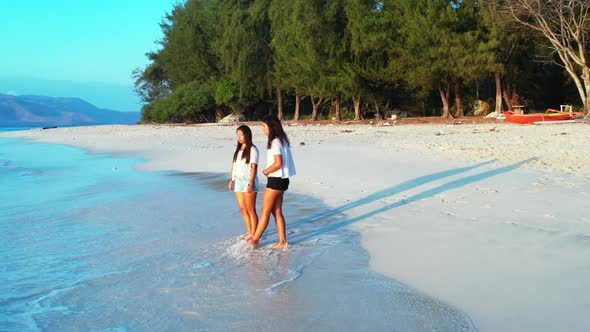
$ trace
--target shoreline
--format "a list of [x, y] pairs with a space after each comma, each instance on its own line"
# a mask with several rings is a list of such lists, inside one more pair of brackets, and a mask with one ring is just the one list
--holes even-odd
[[[553, 330], [557, 328], [579, 330], [590, 325], [584, 313], [589, 308], [584, 295], [590, 290], [585, 281], [590, 277], [590, 268], [584, 262], [590, 252], [590, 245], [583, 240], [590, 232], [590, 218], [585, 217], [580, 207], [590, 199], [590, 149], [585, 141], [588, 127], [580, 124], [552, 126], [520, 126], [501, 123], [370, 126], [333, 124], [307, 125], [285, 122], [285, 129], [291, 140], [298, 173], [291, 190], [320, 198], [328, 205], [337, 209], [347, 207], [345, 223], [360, 231], [363, 248], [370, 254], [370, 269], [400, 281], [456, 307], [467, 314], [481, 331]], [[0, 137], [23, 137], [30, 140], [81, 147], [93, 152], [145, 159], [140, 169], [215, 172], [229, 172], [229, 157], [235, 143], [234, 132], [237, 124], [218, 126], [207, 125], [189, 126], [109, 126], [64, 128], [0, 134]], [[264, 146], [261, 130], [257, 123], [247, 123], [253, 127], [255, 145]], [[547, 201], [559, 196], [560, 206], [548, 206]], [[575, 280], [560, 281], [559, 273]], [[554, 299], [550, 304], [544, 298]]]

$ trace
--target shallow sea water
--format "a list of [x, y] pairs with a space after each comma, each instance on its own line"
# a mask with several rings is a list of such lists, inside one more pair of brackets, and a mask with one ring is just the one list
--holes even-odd
[[[244, 232], [244, 225], [232, 193], [225, 190], [227, 174], [143, 172], [134, 169], [142, 160], [109, 157], [66, 146], [30, 143], [17, 139], [0, 138], [0, 291], [0, 331], [78, 331], [82, 330], [123, 331], [165, 330], [184, 331], [254, 330], [259, 331], [476, 331], [469, 318], [459, 310], [397, 282], [369, 271], [367, 253], [361, 248], [359, 235], [348, 227], [336, 227], [346, 216], [313, 197], [286, 192], [284, 207], [290, 244], [289, 251], [249, 250], [238, 236]], [[277, 240], [272, 221], [261, 243], [263, 247]]]

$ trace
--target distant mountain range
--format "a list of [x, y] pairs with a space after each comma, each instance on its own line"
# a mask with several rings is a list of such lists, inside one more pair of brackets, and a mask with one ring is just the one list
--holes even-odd
[[126, 112], [131, 111], [139, 112], [143, 104], [139, 96], [136, 95], [131, 84], [102, 83], [96, 82], [84, 82], [64, 80], [52, 80], [27, 77], [9, 77], [3, 75], [0, 71], [0, 94], [25, 96], [24, 95], [52, 96], [55, 97], [68, 97], [75, 96], [84, 100], [100, 108]]
[[121, 112], [99, 108], [79, 98], [60, 98], [41, 96], [17, 96], [0, 94], [0, 127], [17, 126], [61, 126], [66, 125], [70, 126], [83, 125], [116, 124], [134, 124], [140, 120], [140, 112]]

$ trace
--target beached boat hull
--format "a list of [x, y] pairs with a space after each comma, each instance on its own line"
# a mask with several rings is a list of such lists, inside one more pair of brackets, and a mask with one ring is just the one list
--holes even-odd
[[532, 124], [536, 122], [553, 121], [572, 120], [573, 114], [568, 112], [568, 113], [556, 111], [549, 111], [545, 113], [517, 114], [512, 111], [504, 111], [505, 121], [521, 124]]

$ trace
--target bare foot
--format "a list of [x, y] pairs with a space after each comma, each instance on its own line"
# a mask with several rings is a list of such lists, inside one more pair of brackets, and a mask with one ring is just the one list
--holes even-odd
[[288, 244], [287, 242], [283, 243], [279, 242], [274, 244], [269, 248], [274, 249], [288, 249]]
[[247, 244], [252, 246], [253, 248], [257, 248], [259, 243], [259, 241], [254, 239], [255, 238], [252, 237], [248, 238], [247, 243]]

